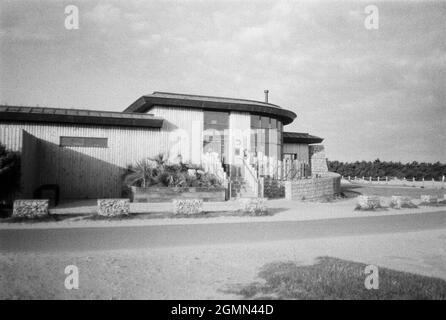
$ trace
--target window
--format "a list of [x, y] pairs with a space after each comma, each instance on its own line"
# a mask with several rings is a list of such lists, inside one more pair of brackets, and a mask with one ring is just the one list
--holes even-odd
[[259, 128], [261, 127], [260, 122], [260, 117], [257, 115], [251, 115], [251, 128]]
[[229, 123], [229, 113], [225, 112], [211, 111], [204, 111], [204, 124], [206, 128], [227, 129], [228, 129]]
[[228, 152], [229, 146], [228, 142], [229, 140], [227, 136], [229, 127], [229, 112], [208, 111], [204, 111], [204, 120], [203, 133], [204, 137], [203, 144], [203, 153], [217, 153], [223, 163], [226, 163], [228, 156]]
[[281, 149], [282, 139], [282, 125], [281, 121], [276, 119], [262, 116], [255, 115], [251, 115], [251, 152], [256, 156], [260, 153], [267, 156], [280, 160], [282, 159]]
[[270, 128], [275, 129], [277, 129], [277, 120], [272, 118], [270, 120]]
[[60, 146], [63, 147], [88, 147], [107, 148], [108, 146], [108, 138], [86, 137], [71, 137], [61, 136], [60, 139]]

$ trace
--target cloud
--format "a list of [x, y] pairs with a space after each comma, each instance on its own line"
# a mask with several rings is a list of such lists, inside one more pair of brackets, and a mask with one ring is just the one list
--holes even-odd
[[122, 13], [121, 9], [117, 7], [110, 3], [102, 3], [97, 5], [90, 11], [85, 14], [85, 18], [95, 23], [103, 25], [109, 25], [116, 24], [120, 22], [122, 18]]
[[249, 1], [208, 1], [123, 1], [79, 2], [81, 23], [79, 31], [70, 33], [63, 29], [63, 6], [52, 1], [31, 7], [40, 14], [23, 16], [24, 9], [31, 9], [20, 2], [2, 5], [0, 40], [9, 42], [1, 48], [3, 65], [8, 71], [2, 73], [2, 100], [26, 102], [63, 106], [68, 97], [77, 103], [94, 108], [121, 110], [141, 94], [156, 90], [262, 99], [264, 89], [269, 88], [272, 102], [295, 111], [299, 116], [287, 130], [308, 132], [325, 137], [330, 159], [370, 159], [446, 161], [446, 151], [437, 146], [446, 144], [445, 130], [446, 124], [446, 43], [444, 39], [446, 2], [379, 2], [380, 30], [366, 31], [363, 23], [365, 2]]
[[137, 40], [138, 44], [144, 47], [149, 48], [153, 48], [157, 46], [161, 40], [162, 39], [161, 35], [157, 34], [153, 34], [148, 37], [139, 39]]

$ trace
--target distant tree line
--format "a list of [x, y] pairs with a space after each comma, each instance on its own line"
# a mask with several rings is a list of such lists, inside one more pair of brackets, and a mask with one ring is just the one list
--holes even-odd
[[362, 161], [350, 162], [328, 161], [329, 172], [330, 171], [338, 173], [345, 177], [349, 176], [353, 178], [355, 176], [359, 178], [363, 177], [378, 177], [382, 178], [387, 177], [391, 177], [411, 179], [415, 176], [415, 179], [420, 180], [424, 177], [425, 179], [429, 179], [441, 180], [443, 175], [446, 175], [446, 164], [438, 162], [435, 163], [415, 162], [408, 163], [381, 161], [377, 159], [374, 161]]

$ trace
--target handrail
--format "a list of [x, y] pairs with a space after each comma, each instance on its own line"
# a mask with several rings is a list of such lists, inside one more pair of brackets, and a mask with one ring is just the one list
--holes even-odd
[[252, 187], [255, 189], [253, 190], [257, 198], [259, 195], [259, 180], [256, 176], [251, 169], [250, 165], [248, 164], [244, 158], [242, 158], [242, 160], [244, 165], [245, 173], [247, 168], [247, 170], [251, 176], [253, 183]]
[[258, 179], [252, 171], [250, 166], [243, 157], [242, 161], [243, 160], [244, 167], [247, 168], [253, 178], [254, 178], [255, 182], [258, 182]]

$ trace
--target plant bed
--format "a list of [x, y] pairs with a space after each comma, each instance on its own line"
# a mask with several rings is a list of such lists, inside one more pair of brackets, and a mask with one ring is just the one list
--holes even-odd
[[[249, 212], [238, 209], [239, 210], [225, 211], [203, 211], [199, 213], [193, 214], [176, 214], [172, 212], [168, 211], [157, 212], [143, 213], [129, 213], [129, 215], [123, 216], [112, 216], [110, 217], [93, 214], [85, 216], [79, 218], [80, 220], [95, 221], [110, 221], [133, 220], [141, 220], [164, 219], [185, 219], [183, 218], [192, 219], [208, 218], [227, 217], [252, 217], [256, 216]], [[284, 210], [285, 209], [277, 208], [275, 209], [270, 209], [264, 214], [261, 216], [272, 216]]]
[[158, 187], [156, 186], [144, 188], [131, 186], [131, 198], [132, 202], [171, 202], [176, 199], [194, 199], [199, 198], [206, 202], [209, 201], [214, 201], [216, 202], [225, 201], [226, 191], [225, 187], [183, 187]]
[[174, 200], [201, 199], [204, 201], [226, 201], [226, 188], [223, 186], [224, 182], [221, 178], [212, 173], [206, 172], [199, 166], [188, 163], [169, 163], [167, 159], [166, 155], [161, 154], [154, 158], [146, 158], [139, 161], [136, 164], [128, 166], [127, 170], [123, 177], [124, 186], [129, 195], [132, 202], [171, 202]]

